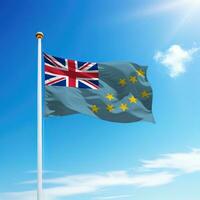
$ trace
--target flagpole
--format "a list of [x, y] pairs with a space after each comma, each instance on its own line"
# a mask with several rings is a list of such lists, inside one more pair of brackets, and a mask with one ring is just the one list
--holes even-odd
[[42, 39], [44, 36], [42, 32], [37, 32], [36, 35], [36, 37], [38, 41], [38, 66], [37, 89], [37, 177], [38, 175], [37, 182], [37, 200], [42, 200], [43, 190], [43, 176], [42, 178], [43, 173], [42, 170], [43, 172], [42, 160], [43, 162], [42, 153], [42, 126], [43, 128], [42, 119]]

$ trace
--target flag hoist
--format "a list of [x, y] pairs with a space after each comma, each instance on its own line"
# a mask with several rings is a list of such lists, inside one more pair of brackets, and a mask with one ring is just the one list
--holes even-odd
[[37, 200], [42, 200], [43, 192], [43, 182], [42, 177], [43, 173], [42, 158], [42, 137], [43, 123], [42, 100], [42, 40], [44, 36], [45, 35], [41, 32], [37, 32], [36, 35], [36, 37], [38, 41], [38, 68], [37, 87], [37, 177], [38, 175], [37, 182]]

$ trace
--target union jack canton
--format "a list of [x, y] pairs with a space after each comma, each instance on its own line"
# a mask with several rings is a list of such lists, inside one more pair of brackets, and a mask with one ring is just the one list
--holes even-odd
[[45, 85], [48, 86], [58, 86], [69, 87], [97, 89], [99, 88], [99, 76], [98, 65], [97, 63], [89, 62], [81, 62], [73, 60], [60, 58], [46, 54], [44, 54], [45, 70]]

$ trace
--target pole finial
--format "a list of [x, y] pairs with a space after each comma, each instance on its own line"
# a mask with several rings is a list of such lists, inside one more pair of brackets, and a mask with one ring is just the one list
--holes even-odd
[[45, 35], [41, 32], [37, 32], [36, 35], [37, 40], [38, 39], [42, 39], [44, 36]]

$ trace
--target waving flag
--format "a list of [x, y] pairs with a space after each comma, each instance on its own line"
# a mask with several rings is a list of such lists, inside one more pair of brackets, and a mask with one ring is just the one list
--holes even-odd
[[153, 121], [152, 108], [152, 90], [146, 76], [146, 71], [147, 67], [137, 65], [137, 64], [129, 62], [116, 62], [106, 63], [86, 62], [82, 62], [68, 59], [60, 58], [46, 54], [44, 54], [45, 68], [45, 86], [46, 90], [45, 95], [45, 105], [46, 107], [45, 112], [46, 116], [60, 116], [80, 113], [85, 114], [106, 120], [116, 122], [131, 122], [143, 120], [149, 121]]

